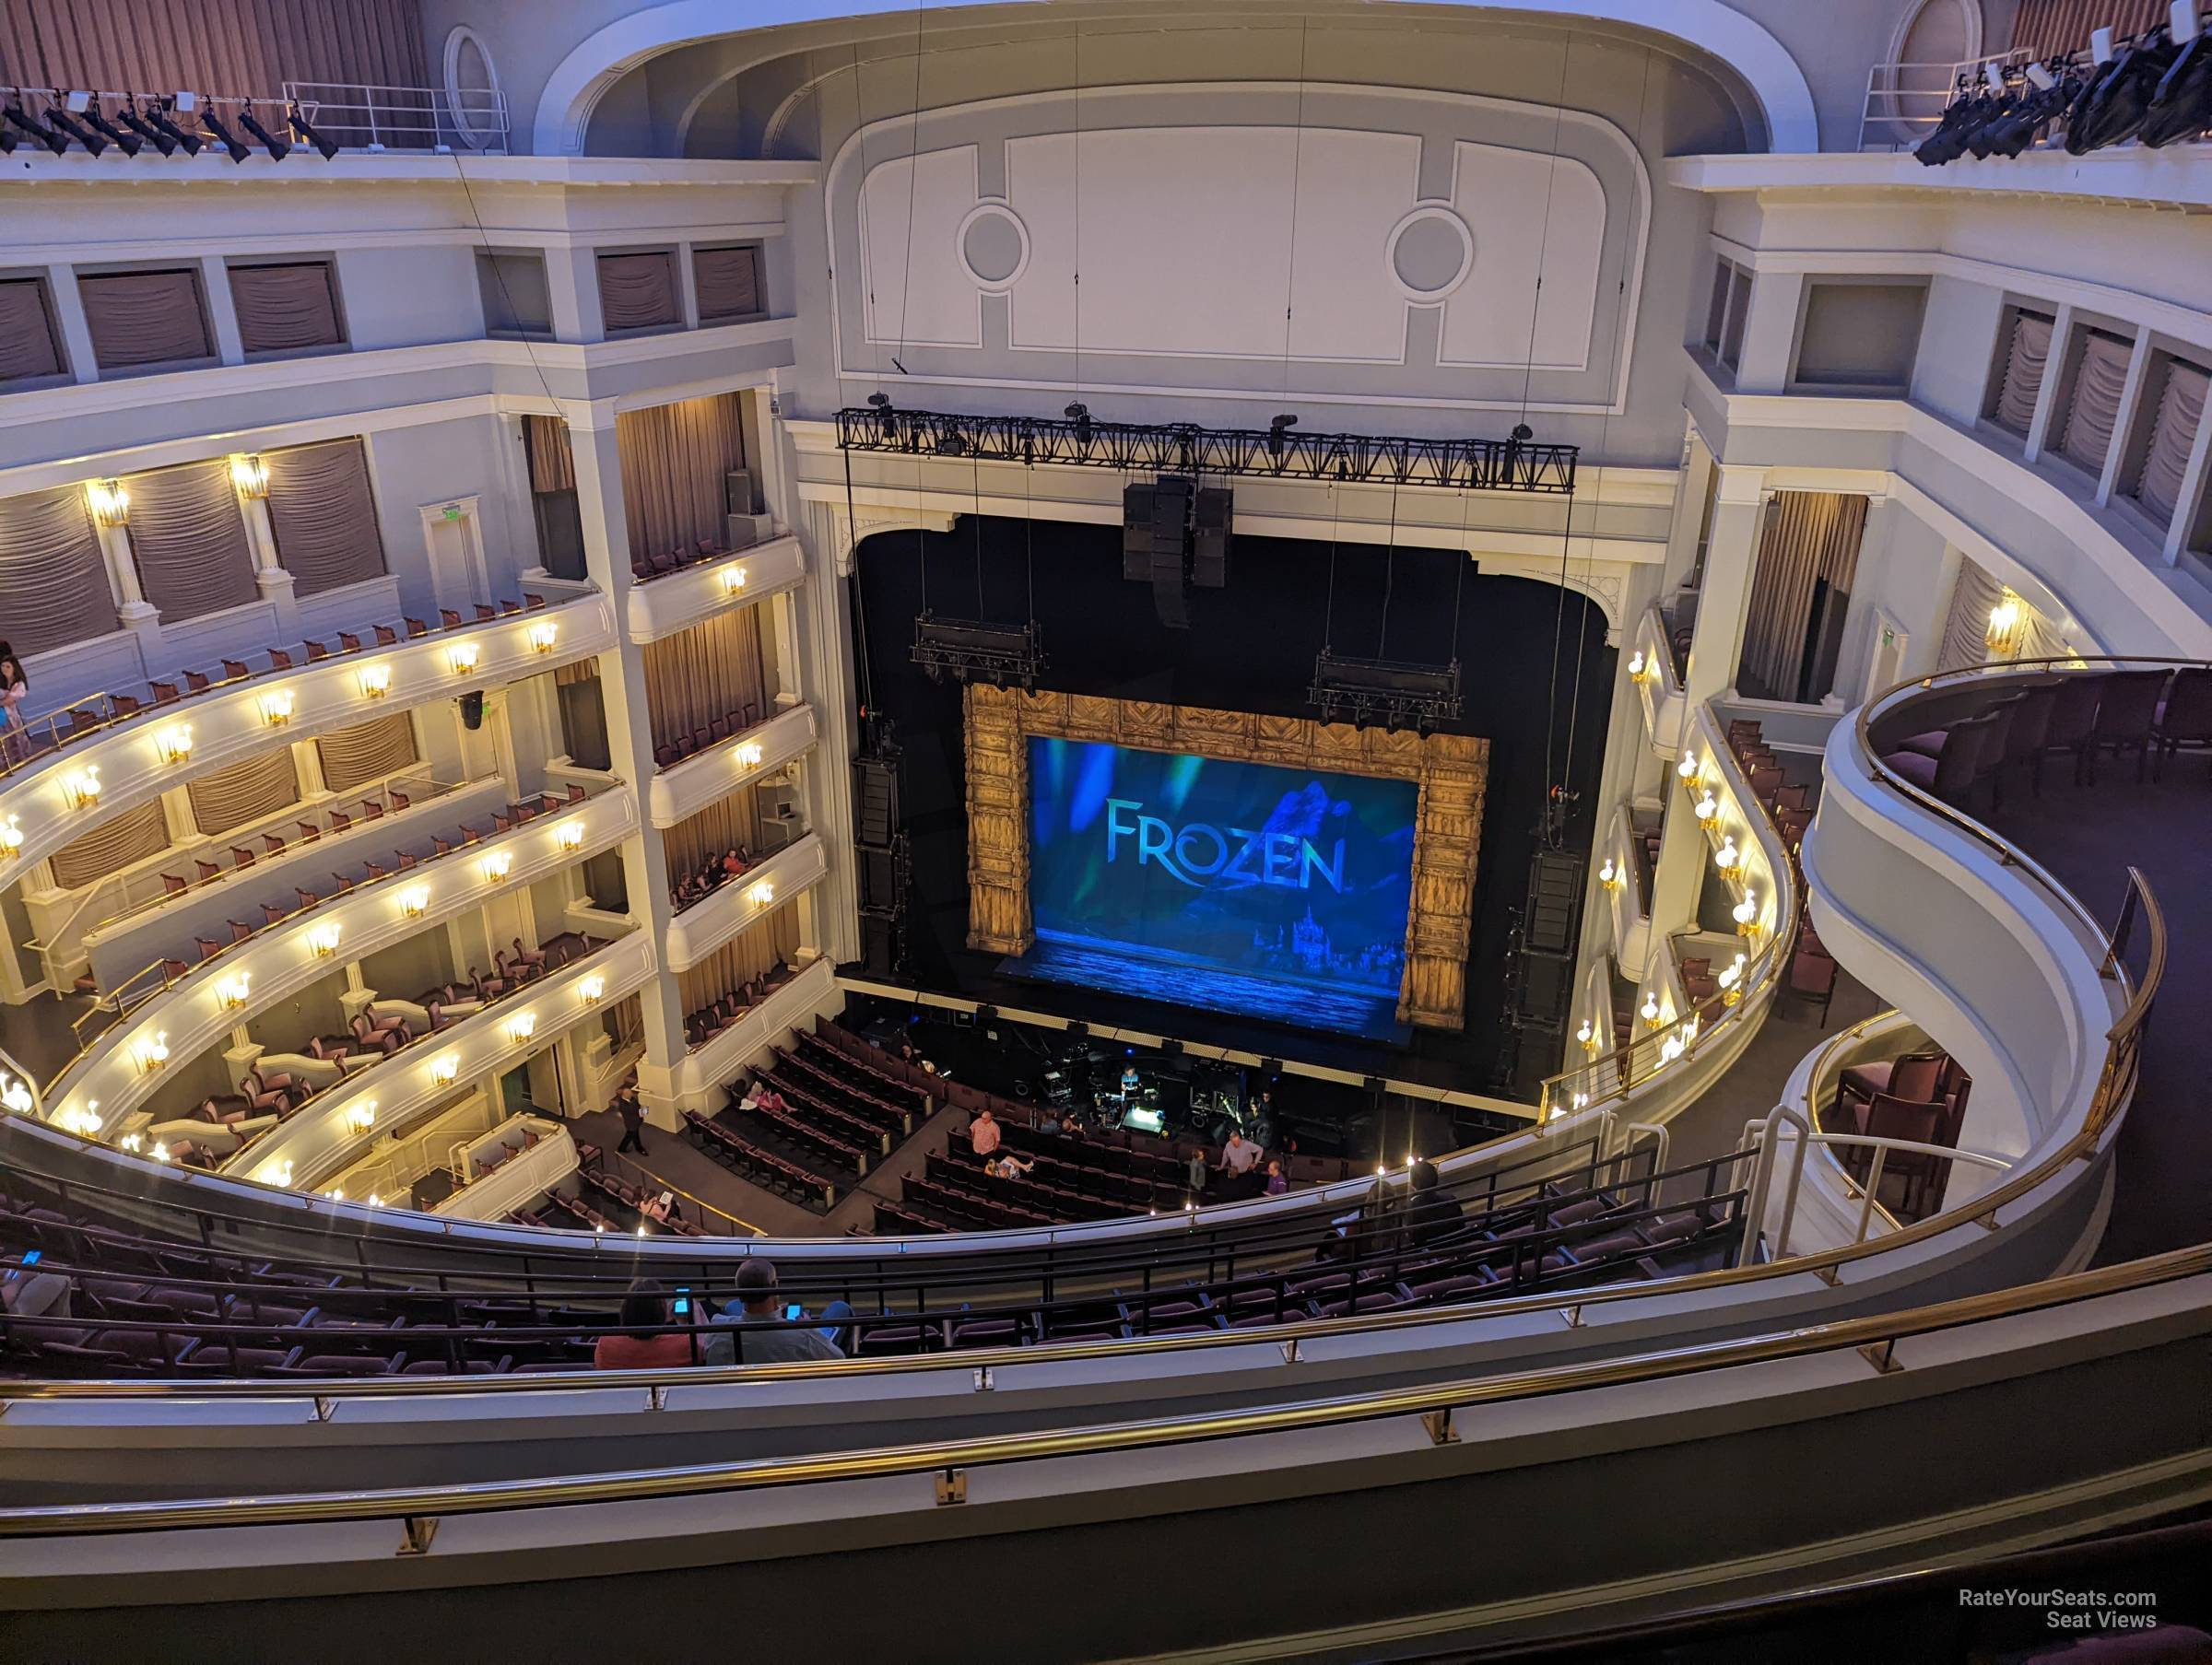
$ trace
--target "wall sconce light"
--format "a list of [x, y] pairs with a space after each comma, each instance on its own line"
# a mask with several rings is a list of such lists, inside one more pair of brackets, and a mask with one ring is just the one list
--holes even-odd
[[280, 727], [288, 723], [295, 712], [295, 697], [289, 690], [277, 690], [261, 696], [257, 703], [265, 723], [271, 727]]
[[746, 569], [741, 565], [724, 569], [722, 576], [723, 583], [726, 594], [733, 596], [740, 594], [746, 587], [747, 577]]
[[349, 1107], [347, 1113], [347, 1120], [351, 1131], [357, 1134], [366, 1133], [374, 1128], [377, 1106], [373, 1100]]
[[1577, 1111], [1587, 1107], [1589, 1100], [1589, 1093], [1583, 1091], [1577, 1091], [1572, 1094], [1571, 1101], [1571, 1110]]
[[1576, 1033], [1576, 1038], [1583, 1048], [1586, 1056], [1594, 1056], [1598, 1049], [1593, 1024], [1586, 1017], [1580, 1026]]
[[191, 723], [180, 723], [168, 726], [156, 733], [153, 742], [161, 763], [175, 765], [188, 761], [194, 745], [194, 733]]
[[1985, 646], [1993, 657], [2012, 657], [2018, 653], [2023, 632], [2024, 616], [2020, 598], [2008, 589], [2004, 592], [2000, 600], [1990, 611], [1985, 630]]
[[293, 1160], [288, 1157], [282, 1160], [274, 1177], [275, 1183], [281, 1187], [289, 1188], [293, 1185], [295, 1169]]
[[1710, 826], [1717, 819], [1719, 809], [1717, 800], [1711, 790], [1707, 789], [1694, 806], [1695, 817], [1701, 826]]
[[341, 932], [339, 925], [335, 922], [325, 922], [312, 927], [307, 934], [306, 942], [315, 957], [327, 958], [335, 956], [340, 940]]
[[63, 779], [62, 789], [66, 804], [72, 808], [85, 808], [96, 805], [101, 791], [99, 766], [90, 765]]
[[125, 1135], [118, 1141], [118, 1148], [129, 1153], [137, 1154], [143, 1150], [143, 1135], [135, 1132]]
[[368, 1207], [375, 1208], [382, 1206], [382, 1200], [379, 1194], [371, 1192], [366, 1200]]
[[458, 1054], [449, 1052], [433, 1061], [429, 1066], [429, 1076], [433, 1086], [449, 1086], [457, 1080], [460, 1064]]
[[531, 626], [527, 632], [527, 640], [533, 651], [541, 655], [551, 654], [557, 643], [559, 631], [558, 625], [551, 621], [541, 621]]
[[1742, 934], [1750, 935], [1757, 932], [1758, 897], [1756, 890], [1747, 889], [1745, 896], [1731, 912]]
[[54, 1119], [55, 1125], [65, 1131], [88, 1139], [97, 1137], [100, 1127], [100, 1118], [97, 1115], [99, 1100], [91, 1100], [82, 1107], [72, 1106], [60, 1112]]
[[240, 497], [250, 498], [265, 498], [268, 492], [268, 474], [263, 459], [257, 454], [240, 454], [229, 457], [229, 471], [231, 481]]
[[0, 1107], [18, 1115], [29, 1115], [34, 1108], [34, 1100], [27, 1084], [5, 1073], [0, 1073]]
[[424, 917], [430, 897], [428, 885], [417, 884], [403, 889], [398, 895], [398, 901], [403, 917], [413, 919]]
[[157, 1073], [164, 1066], [171, 1052], [166, 1043], [166, 1031], [159, 1031], [152, 1037], [135, 1043], [135, 1052], [141, 1073], [149, 1074]]
[[558, 848], [566, 851], [573, 851], [580, 849], [584, 840], [585, 829], [580, 821], [571, 820], [561, 824], [555, 828], [555, 838]]
[[1652, 680], [1657, 675], [1656, 654], [1647, 657], [1642, 649], [1638, 649], [1632, 655], [1628, 666], [1628, 674], [1631, 682], [1640, 686]]
[[1612, 856], [1608, 855], [1602, 865], [1597, 876], [1602, 886], [1609, 891], [1618, 891], [1623, 882], [1622, 872]]
[[86, 488], [88, 505], [98, 524], [107, 528], [119, 528], [128, 525], [129, 494], [119, 479], [88, 482]]
[[773, 901], [775, 893], [772, 882], [762, 880], [752, 886], [748, 893], [749, 899], [756, 909], [766, 907]]
[[219, 980], [215, 986], [214, 994], [219, 1010], [231, 1011], [242, 1010], [249, 1003], [250, 996], [251, 974], [241, 972]]
[[494, 883], [504, 881], [512, 871], [512, 857], [511, 852], [502, 850], [490, 853], [484, 857], [480, 864], [481, 871], [488, 881]]
[[1682, 780], [1688, 780], [1696, 779], [1700, 771], [1700, 765], [1693, 749], [1686, 747], [1677, 765], [1677, 773]]
[[18, 856], [24, 838], [18, 817], [11, 814], [0, 827], [0, 861], [12, 860]]
[[588, 1005], [599, 1003], [604, 998], [606, 985], [605, 976], [594, 974], [584, 978], [579, 984], [579, 992], [582, 1003]]
[[452, 670], [456, 674], [465, 675], [474, 673], [479, 662], [480, 647], [474, 642], [457, 644], [449, 649], [447, 657]]
[[171, 1154], [165, 1142], [157, 1141], [149, 1154], [154, 1161], [165, 1164], [171, 1160]]
[[1663, 1018], [1655, 990], [1649, 991], [1640, 1010], [1640, 1015], [1647, 1026], [1656, 1028], [1662, 1022]]
[[535, 1013], [524, 1012], [512, 1018], [506, 1027], [510, 1040], [516, 1044], [526, 1044], [534, 1036], [536, 1026], [536, 1018]]
[[328, 1190], [323, 1193], [325, 1199], [334, 1202], [342, 1202], [346, 1198], [342, 1188], [335, 1186]]
[[1725, 874], [1734, 872], [1741, 866], [1741, 856], [1732, 834], [1724, 838], [1722, 845], [1714, 853], [1714, 864], [1719, 871]]
[[1738, 1003], [1742, 997], [1741, 982], [1747, 964], [1746, 955], [1738, 953], [1731, 965], [1721, 971], [1717, 979], [1724, 1005], [1732, 1007]]
[[740, 767], [750, 768], [758, 767], [761, 762], [764, 755], [762, 745], [758, 742], [746, 742], [735, 747], [735, 756]]
[[1681, 1057], [1686, 1049], [1685, 1043], [1678, 1035], [1670, 1034], [1661, 1044], [1657, 1067], [1663, 1067]]
[[363, 667], [359, 671], [357, 680], [363, 698], [372, 700], [382, 699], [389, 693], [392, 680], [392, 670], [390, 664], [381, 663]]

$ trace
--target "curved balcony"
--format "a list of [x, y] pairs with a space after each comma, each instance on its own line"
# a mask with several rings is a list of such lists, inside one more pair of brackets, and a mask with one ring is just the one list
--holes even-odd
[[806, 557], [795, 536], [784, 534], [745, 550], [641, 580], [627, 592], [626, 627], [632, 641], [642, 644], [671, 635], [727, 608], [756, 604], [797, 587], [806, 578]]
[[1, 879], [10, 866], [40, 861], [112, 816], [277, 742], [287, 743], [418, 705], [533, 675], [606, 651], [614, 644], [613, 611], [606, 597], [593, 592], [559, 604], [258, 674], [204, 692], [189, 702], [144, 709], [105, 724], [0, 780]]
[[818, 735], [818, 721], [811, 706], [795, 705], [672, 765], [657, 769], [647, 787], [647, 808], [651, 826], [665, 830], [811, 749]]
[[664, 958], [668, 971], [685, 971], [772, 912], [776, 907], [813, 888], [827, 874], [826, 846], [818, 835], [810, 832], [747, 871], [741, 878], [720, 885], [702, 899], [676, 914], [667, 928]]
[[195, 1057], [259, 1012], [330, 975], [334, 968], [434, 926], [449, 914], [477, 908], [493, 896], [537, 882], [630, 836], [637, 830], [636, 803], [630, 788], [619, 785], [566, 809], [355, 885], [264, 927], [144, 995], [57, 1073], [44, 1095], [62, 1126], [127, 1136], [139, 1106], [163, 1084], [161, 1059]]

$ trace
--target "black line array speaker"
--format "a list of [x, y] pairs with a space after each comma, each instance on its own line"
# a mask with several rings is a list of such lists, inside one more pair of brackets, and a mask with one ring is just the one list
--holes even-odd
[[897, 974], [900, 954], [900, 920], [882, 915], [865, 914], [860, 918], [862, 963], [868, 975], [889, 978]]
[[1189, 624], [1185, 593], [1185, 560], [1194, 488], [1189, 479], [1163, 475], [1153, 489], [1149, 574], [1153, 587], [1156, 610], [1163, 624], [1171, 628], [1187, 628]]
[[891, 848], [873, 848], [864, 845], [858, 849], [861, 894], [858, 906], [864, 910], [874, 909], [896, 910], [901, 903], [895, 850]]
[[898, 798], [898, 769], [895, 761], [888, 758], [864, 756], [855, 759], [855, 792], [857, 803], [856, 838], [862, 845], [888, 846], [900, 823]]
[[463, 726], [473, 732], [481, 728], [485, 711], [485, 695], [481, 690], [467, 692], [459, 698], [459, 711]]
[[1149, 581], [1152, 570], [1152, 528], [1154, 488], [1151, 485], [1128, 485], [1124, 489], [1124, 579], [1130, 581]]
[[1583, 865], [1583, 858], [1565, 851], [1542, 850], [1532, 858], [1524, 918], [1524, 947], [1531, 956], [1565, 954], [1571, 960], [1576, 952]]
[[1224, 488], [1204, 488], [1197, 491], [1192, 539], [1191, 580], [1195, 587], [1218, 589], [1227, 587], [1227, 564], [1232, 512], [1232, 492]]

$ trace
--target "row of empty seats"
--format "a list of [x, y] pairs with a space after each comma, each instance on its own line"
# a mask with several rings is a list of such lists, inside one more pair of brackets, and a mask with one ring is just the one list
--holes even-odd
[[653, 756], [658, 766], [665, 768], [742, 733], [757, 725], [762, 719], [762, 709], [758, 702], [747, 701], [670, 741], [656, 744]]
[[779, 964], [685, 1016], [685, 1026], [688, 1047], [695, 1049], [709, 1043], [795, 975], [788, 965]]

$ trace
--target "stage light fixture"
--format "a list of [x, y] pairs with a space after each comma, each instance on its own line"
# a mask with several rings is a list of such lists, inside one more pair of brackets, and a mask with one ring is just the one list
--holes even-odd
[[139, 112], [134, 101], [126, 98], [119, 104], [116, 120], [144, 143], [153, 145], [161, 156], [174, 155], [178, 141], [151, 125]]
[[1640, 647], [1632, 654], [1627, 667], [1627, 674], [1631, 682], [1640, 685], [1645, 681], [1648, 674], [1645, 654]]
[[530, 1012], [524, 1012], [515, 1015], [507, 1026], [508, 1035], [512, 1043], [519, 1045], [527, 1044], [535, 1035], [537, 1022], [535, 1014]]
[[294, 133], [302, 140], [316, 148], [325, 160], [335, 159], [341, 147], [338, 144], [321, 134], [309, 123], [296, 102], [288, 110], [288, 120]]
[[[197, 136], [183, 130], [171, 119], [169, 102], [154, 99], [146, 108], [145, 118], [159, 134], [166, 136], [174, 147], [182, 148], [188, 157], [195, 157], [203, 147], [203, 141]], [[181, 111], [190, 111], [189, 95], [180, 93], [175, 108]], [[163, 155], [171, 154], [171, 150], [165, 147]]]
[[72, 90], [66, 95], [65, 108], [88, 125], [119, 148], [127, 157], [135, 157], [143, 147], [143, 141], [134, 134], [124, 132], [112, 124], [100, 108], [95, 94], [83, 90]]
[[883, 440], [888, 444], [896, 440], [898, 426], [891, 400], [888, 393], [879, 391], [867, 396], [866, 404], [874, 409]]
[[726, 594], [734, 597], [741, 594], [746, 587], [747, 577], [746, 569], [741, 565], [724, 569], [722, 577], [723, 586]]
[[288, 154], [291, 147], [288, 142], [272, 134], [253, 115], [250, 105], [241, 104], [239, 113], [240, 123], [266, 150], [272, 160], [281, 161]]
[[218, 143], [227, 150], [234, 163], [242, 164], [252, 153], [250, 147], [226, 128], [210, 109], [199, 112], [201, 123]]
[[1711, 789], [1707, 788], [1694, 806], [1694, 813], [1699, 823], [1702, 826], [1711, 826], [1718, 817], [1718, 802]]
[[759, 767], [764, 758], [764, 751], [761, 744], [756, 741], [747, 741], [736, 746], [734, 753], [735, 760], [740, 767], [748, 768]]
[[501, 850], [487, 855], [480, 863], [482, 873], [487, 882], [497, 883], [504, 881], [512, 870], [512, 854]]
[[51, 105], [46, 111], [46, 120], [50, 127], [78, 143], [91, 155], [97, 157], [108, 147], [108, 141], [97, 133], [88, 130], [77, 122], [62, 106]]
[[1087, 405], [1080, 402], [1073, 402], [1065, 408], [1064, 416], [1074, 425], [1074, 436], [1079, 448], [1088, 448], [1093, 439], [1095, 430], [1091, 415]]
[[1295, 414], [1285, 413], [1277, 415], [1271, 420], [1267, 434], [1266, 447], [1269, 456], [1278, 464], [1283, 461], [1288, 447], [1288, 429], [1298, 424], [1299, 418]]
[[59, 156], [66, 150], [68, 143], [66, 136], [46, 124], [33, 122], [19, 103], [11, 103], [0, 111], [0, 118], [18, 128], [54, 155]]
[[559, 627], [553, 621], [543, 621], [532, 625], [527, 631], [527, 640], [533, 651], [541, 656], [550, 655], [558, 643]]
[[296, 702], [294, 694], [288, 690], [277, 690], [260, 696], [258, 706], [265, 725], [274, 728], [288, 725], [295, 711]]
[[555, 839], [557, 847], [561, 850], [572, 852], [580, 849], [584, 841], [585, 830], [582, 821], [571, 819], [555, 827]]

